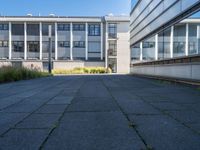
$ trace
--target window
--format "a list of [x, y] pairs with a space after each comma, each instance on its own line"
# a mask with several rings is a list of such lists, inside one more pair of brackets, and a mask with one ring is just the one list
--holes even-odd
[[143, 48], [142, 52], [143, 60], [154, 60], [155, 58], [155, 36], [152, 37], [147, 39], [146, 38], [143, 42]]
[[[49, 25], [50, 25], [52, 24], [43, 24], [42, 27], [42, 35], [47, 36], [49, 35]], [[53, 24], [52, 27], [52, 35], [55, 35], [55, 26]]]
[[88, 29], [89, 33], [89, 36], [100, 36], [100, 24], [90, 24], [88, 28], [90, 29]]
[[70, 47], [70, 41], [58, 41], [58, 46], [61, 47]]
[[174, 40], [173, 49], [174, 47], [173, 52], [173, 56], [176, 57], [183, 56], [185, 55], [186, 43], [186, 25], [184, 24], [182, 25], [178, 25], [174, 26]]
[[117, 41], [109, 41], [109, 47], [108, 54], [112, 56], [116, 56], [117, 54]]
[[24, 35], [24, 24], [12, 24], [12, 35], [18, 35], [16, 36]]
[[70, 31], [70, 24], [58, 24], [57, 30], [60, 31]]
[[8, 30], [9, 28], [8, 24], [0, 24], [0, 30]]
[[12, 48], [14, 52], [23, 52], [24, 50], [24, 42], [22, 41], [13, 41], [12, 44]]
[[85, 42], [83, 41], [74, 41], [74, 48], [85, 48]]
[[39, 52], [39, 41], [29, 41], [27, 43], [29, 53], [30, 52]]
[[109, 28], [108, 26], [109, 29], [108, 30], [109, 38], [116, 38], [117, 36], [117, 24], [109, 23]]
[[85, 31], [85, 24], [73, 24], [73, 31]]
[[0, 41], [0, 47], [8, 47], [8, 41]]
[[170, 44], [171, 40], [170, 42], [171, 34], [171, 28], [169, 28], [163, 31], [158, 34], [158, 59], [160, 60], [168, 58], [172, 57], [170, 55]]
[[131, 60], [134, 61], [141, 59], [140, 58], [140, 43], [138, 43], [134, 45], [131, 49]]
[[27, 35], [35, 36], [39, 36], [39, 24], [27, 24]]
[[155, 42], [144, 42], [143, 44], [143, 48], [154, 48], [155, 46]]
[[188, 38], [189, 42], [189, 45], [188, 50], [190, 55], [195, 54], [199, 53], [198, 52], [198, 46], [197, 42], [198, 44], [197, 37], [197, 24], [189, 24], [189, 40]]

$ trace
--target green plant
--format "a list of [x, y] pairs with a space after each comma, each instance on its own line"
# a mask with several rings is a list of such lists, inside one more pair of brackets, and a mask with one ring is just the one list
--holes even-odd
[[54, 74], [97, 74], [110, 73], [112, 72], [111, 69], [107, 68], [109, 69], [101, 67], [82, 67], [84, 68], [77, 67], [79, 68], [70, 69], [72, 70], [59, 69], [55, 69], [51, 72]]
[[0, 83], [7, 82], [11, 82], [15, 81], [31, 79], [41, 77], [45, 77], [50, 75], [50, 74], [36, 70], [36, 69], [31, 70], [26, 68], [19, 68], [8, 66], [4, 66], [0, 68]]

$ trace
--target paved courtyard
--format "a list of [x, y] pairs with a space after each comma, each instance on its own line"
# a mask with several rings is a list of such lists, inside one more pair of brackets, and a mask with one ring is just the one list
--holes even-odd
[[0, 85], [0, 150], [33, 150], [37, 149], [58, 150], [149, 150], [153, 149], [158, 150], [200, 150], [200, 90], [182, 85], [176, 85], [137, 77], [122, 75], [106, 75], [104, 76], [65, 76], [44, 78]]

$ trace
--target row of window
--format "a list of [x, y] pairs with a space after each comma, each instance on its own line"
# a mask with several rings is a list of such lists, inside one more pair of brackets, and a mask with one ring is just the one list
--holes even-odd
[[[100, 24], [89, 24], [88, 29], [88, 35], [91, 36], [100, 36]], [[70, 24], [58, 24], [58, 31], [70, 31]], [[85, 24], [74, 24], [73, 27], [73, 31], [85, 31]]]
[[[39, 50], [39, 42], [37, 41], [28, 41], [27, 44], [28, 50], [31, 52], [38, 52]], [[13, 41], [12, 43], [13, 51], [18, 52], [22, 52], [24, 48], [24, 42], [22, 41]], [[73, 44], [74, 44], [74, 48], [85, 48], [85, 41], [74, 41]], [[59, 41], [58, 44], [59, 47], [70, 47], [70, 42], [68, 41]], [[8, 47], [8, 41], [0, 41], [0, 47]]]
[[[100, 36], [101, 34], [101, 28], [100, 24], [89, 24], [88, 27], [88, 35], [91, 36]], [[27, 24], [27, 35], [39, 36], [39, 24]], [[12, 24], [12, 35], [24, 35], [24, 24]], [[117, 24], [111, 23], [109, 23], [108, 30], [109, 38], [116, 38], [117, 36]], [[58, 31], [70, 31], [70, 24], [58, 24], [58, 28], [57, 26]], [[73, 24], [73, 31], [85, 31], [85, 24]], [[48, 31], [49, 25], [50, 24], [43, 24], [42, 27], [42, 34], [44, 35], [48, 35], [49, 29]], [[8, 24], [0, 24], [0, 30], [8, 30]], [[55, 27], [52, 23], [52, 35], [55, 35]]]

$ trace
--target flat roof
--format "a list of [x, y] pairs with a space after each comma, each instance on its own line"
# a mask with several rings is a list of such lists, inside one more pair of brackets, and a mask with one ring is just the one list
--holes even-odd
[[130, 17], [128, 16], [0, 16], [0, 21], [19, 21], [42, 22], [83, 22], [100, 22], [105, 20], [106, 21], [130, 21]]

